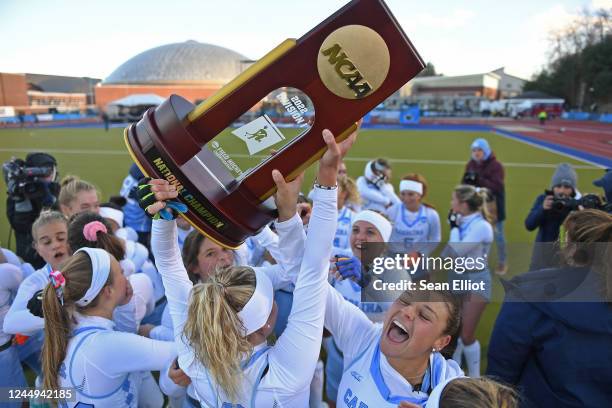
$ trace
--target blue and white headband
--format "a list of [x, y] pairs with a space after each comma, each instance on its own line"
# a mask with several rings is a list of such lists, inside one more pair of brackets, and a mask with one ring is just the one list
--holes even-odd
[[86, 252], [90, 259], [92, 264], [92, 281], [90, 286], [83, 297], [76, 302], [77, 305], [83, 307], [88, 306], [98, 295], [108, 280], [110, 273], [111, 261], [110, 254], [103, 249], [84, 247], [76, 251], [75, 254], [79, 252]]

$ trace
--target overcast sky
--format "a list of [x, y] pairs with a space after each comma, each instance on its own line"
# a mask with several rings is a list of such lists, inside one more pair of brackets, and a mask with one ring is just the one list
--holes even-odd
[[[199, 0], [105, 0], [101, 1], [65, 0], [0, 0], [0, 72], [21, 72], [105, 78], [124, 61], [143, 51], [164, 44], [194, 40], [230, 48], [252, 59], [257, 59], [286, 38], [298, 38], [348, 1], [342, 0], [227, 0], [223, 1]], [[612, 7], [612, 0], [427, 0], [387, 0], [388, 5], [424, 59], [433, 63], [438, 71], [448, 76], [484, 72], [505, 66], [508, 73], [529, 79], [546, 61], [548, 32], [565, 24], [584, 7]]]

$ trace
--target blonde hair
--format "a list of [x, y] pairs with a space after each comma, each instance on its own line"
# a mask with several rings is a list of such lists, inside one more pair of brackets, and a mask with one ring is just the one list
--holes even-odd
[[[58, 298], [55, 290], [50, 283], [44, 288], [42, 306], [45, 320], [44, 331], [44, 341], [42, 349], [42, 365], [44, 389], [59, 389], [58, 375], [60, 366], [65, 358], [72, 325], [76, 322], [74, 318], [75, 312], [81, 312], [97, 305], [99, 296], [94, 299], [87, 307], [76, 306], [76, 302], [83, 297], [91, 285], [93, 272], [90, 258], [86, 253], [80, 252], [72, 256], [60, 270], [66, 281], [63, 290], [63, 306]], [[112, 284], [111, 274], [105, 285]]]
[[42, 227], [51, 223], [60, 222], [68, 226], [68, 221], [63, 213], [57, 211], [51, 210], [43, 210], [39, 215], [32, 225], [31, 231], [34, 242], [36, 242], [38, 238], [38, 230]]
[[81, 180], [78, 176], [68, 175], [62, 179], [61, 183], [61, 187], [59, 195], [58, 200], [61, 205], [68, 206], [77, 196], [81, 191], [89, 191], [93, 190], [97, 192], [96, 187], [92, 184], [84, 180]]
[[491, 223], [492, 218], [488, 211], [486, 203], [488, 198], [488, 190], [484, 188], [479, 188], [469, 185], [459, 185], [455, 187], [454, 192], [460, 202], [465, 202], [470, 210], [474, 212], [479, 211], [485, 220]]
[[506, 408], [516, 408], [519, 404], [518, 394], [513, 388], [484, 377], [476, 378], [463, 377], [451, 381], [445, 386], [440, 398], [439, 408], [489, 408], [493, 407]]
[[237, 266], [220, 268], [205, 282], [194, 286], [188, 308], [188, 316], [184, 330], [184, 334], [193, 350], [196, 358], [208, 369], [213, 379], [233, 402], [238, 399], [241, 389], [242, 377], [241, 360], [252, 352], [253, 348], [244, 335], [244, 327], [237, 313], [243, 308], [254, 293], [256, 282], [255, 271], [249, 267]]
[[361, 198], [355, 181], [351, 177], [345, 176], [347, 177], [339, 177], [337, 180], [338, 188], [347, 193], [347, 196], [345, 201], [357, 205], [361, 205]]
[[600, 275], [604, 282], [602, 289], [603, 295], [608, 302], [612, 302], [612, 215], [600, 210], [592, 209], [571, 212], [565, 220], [563, 225], [567, 233], [567, 244], [562, 252], [566, 262], [572, 265], [590, 265], [592, 270]]

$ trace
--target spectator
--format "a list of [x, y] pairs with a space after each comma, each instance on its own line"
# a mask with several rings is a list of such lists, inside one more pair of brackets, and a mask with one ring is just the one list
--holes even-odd
[[465, 172], [462, 183], [487, 188], [492, 195], [487, 201], [488, 211], [492, 219], [492, 223], [495, 229], [495, 239], [497, 247], [498, 259], [498, 264], [495, 272], [503, 276], [507, 271], [507, 264], [506, 247], [504, 229], [504, 221], [506, 217], [504, 170], [503, 165], [498, 161], [487, 140], [482, 138], [475, 139], [471, 146], [471, 158], [465, 168]]
[[546, 190], [544, 194], [539, 195], [536, 199], [525, 221], [525, 226], [529, 232], [538, 229], [531, 261], [530, 270], [542, 269], [548, 266], [553, 266], [555, 261], [553, 244], [537, 244], [540, 243], [553, 243], [558, 239], [560, 227], [568, 214], [566, 207], [560, 208], [557, 206], [553, 207], [554, 199], [561, 200], [575, 197], [577, 192], [577, 174], [570, 164], [562, 163], [556, 169], [551, 181], [551, 186], [552, 190]]
[[540, 125], [544, 126], [547, 119], [548, 119], [548, 115], [546, 111], [544, 110], [543, 110], [539, 112], [538, 117]]
[[487, 374], [519, 386], [526, 401], [524, 406], [545, 407], [600, 407], [609, 406], [612, 399], [612, 346], [612, 244], [612, 215], [598, 210], [590, 209], [571, 213], [564, 222], [567, 242], [562, 251], [562, 256], [568, 266], [529, 272], [506, 283], [506, 299], [497, 318], [489, 345]]

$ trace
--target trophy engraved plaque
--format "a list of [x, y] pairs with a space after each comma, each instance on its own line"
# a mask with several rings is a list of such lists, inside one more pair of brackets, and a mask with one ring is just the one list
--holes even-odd
[[321, 136], [322, 129], [329, 128], [339, 142], [356, 130], [355, 122], [395, 92], [424, 68], [424, 62], [400, 27], [383, 0], [353, 0], [299, 39], [286, 40], [197, 107], [178, 95], [173, 95], [156, 108], [146, 112], [142, 119], [125, 130], [126, 145], [132, 157], [147, 176], [163, 178], [176, 185], [179, 192], [178, 199], [188, 206], [188, 212], [182, 215], [198, 230], [214, 241], [228, 248], [235, 248], [275, 218], [276, 212], [271, 197], [276, 188], [270, 173], [277, 168], [289, 181], [320, 158], [326, 148]]

